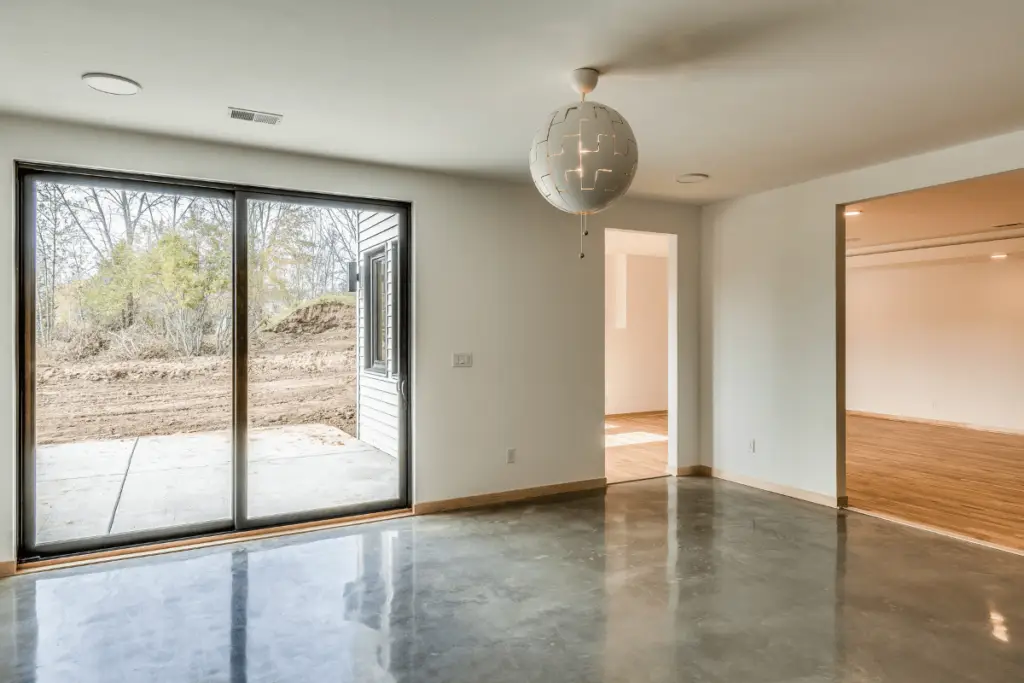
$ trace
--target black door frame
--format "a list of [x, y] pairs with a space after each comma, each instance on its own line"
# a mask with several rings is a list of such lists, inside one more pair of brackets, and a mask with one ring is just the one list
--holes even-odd
[[[16, 301], [17, 419], [18, 556], [20, 561], [296, 523], [331, 519], [410, 506], [411, 426], [411, 203], [177, 178], [19, 162], [16, 166], [17, 187], [16, 226]], [[232, 500], [231, 519], [43, 544], [36, 543], [35, 400], [35, 194], [33, 182], [38, 178], [65, 183], [100, 184], [107, 186], [184, 191], [191, 195], [228, 197], [234, 201], [234, 220], [232, 242]], [[293, 202], [392, 212], [399, 218], [398, 266], [398, 328], [399, 458], [399, 495], [396, 499], [255, 518], [247, 516], [248, 374], [248, 204], [249, 200]]]

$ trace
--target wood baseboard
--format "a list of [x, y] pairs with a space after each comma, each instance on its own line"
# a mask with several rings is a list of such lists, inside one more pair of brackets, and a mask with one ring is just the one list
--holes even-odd
[[[17, 564], [12, 562], [12, 573], [30, 573], [52, 569], [83, 566], [116, 560], [152, 556], [249, 540], [256, 540], [340, 527], [409, 516], [413, 513], [407, 509], [371, 513], [343, 518], [298, 523], [289, 525], [225, 533], [195, 538], [163, 542], [32, 561]], [[0, 562], [0, 578], [5, 567]]]
[[509, 503], [561, 494], [585, 491], [605, 488], [607, 484], [605, 478], [602, 478], [522, 489], [435, 501], [430, 501], [414, 504], [412, 513], [416, 515], [432, 514], [476, 507]]
[[708, 477], [712, 476], [712, 470], [709, 466], [703, 465], [691, 465], [678, 468], [674, 474], [678, 477]]
[[14, 575], [16, 573], [17, 565], [16, 561], [10, 561], [6, 562], [0, 562], [0, 578], [3, 578]]
[[911, 417], [888, 414], [848, 410], [846, 416], [880, 419], [891, 421], [928, 425], [933, 426], [957, 428], [990, 433], [1017, 435], [1024, 435], [1024, 430], [1015, 430], [1007, 428], [987, 427], [966, 423], [936, 420], [925, 418]]
[[778, 484], [769, 481], [743, 475], [732, 474], [716, 468], [711, 468], [712, 477], [773, 493], [832, 508], [839, 508], [839, 499], [836, 497]]

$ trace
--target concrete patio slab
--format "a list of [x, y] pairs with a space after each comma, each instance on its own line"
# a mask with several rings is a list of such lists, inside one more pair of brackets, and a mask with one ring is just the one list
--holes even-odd
[[260, 517], [398, 498], [398, 463], [396, 459], [382, 452], [360, 443], [359, 447], [323, 455], [303, 457], [278, 458], [251, 463], [248, 496], [249, 516]]
[[[114, 534], [230, 519], [232, 482], [230, 433], [221, 431], [39, 446], [37, 537], [40, 543], [103, 536], [109, 532]], [[252, 430], [249, 445], [249, 515], [259, 517], [366, 503], [398, 498], [398, 460], [329, 425], [297, 425]]]
[[152, 472], [184, 468], [230, 466], [232, 455], [231, 435], [229, 430], [204, 433], [141, 437], [136, 447], [131, 466], [130, 473]]
[[248, 458], [250, 463], [263, 460], [296, 456], [307, 456], [327, 454], [350, 448], [373, 448], [345, 432], [329, 425], [321, 425], [313, 424], [276, 427], [251, 430], [249, 436]]
[[201, 467], [183, 467], [171, 469], [135, 472], [133, 466], [126, 478], [111, 532], [116, 533], [158, 529], [189, 524], [231, 519], [232, 513], [231, 493], [232, 489], [232, 473], [230, 464]]
[[103, 475], [124, 474], [128, 466], [129, 459], [136, 439], [126, 439], [103, 441], [87, 441], [72, 443], [38, 446], [36, 456], [36, 478], [37, 482]]
[[123, 474], [38, 481], [36, 487], [37, 504], [36, 513], [36, 534], [38, 543], [48, 543], [106, 535], [123, 478]]

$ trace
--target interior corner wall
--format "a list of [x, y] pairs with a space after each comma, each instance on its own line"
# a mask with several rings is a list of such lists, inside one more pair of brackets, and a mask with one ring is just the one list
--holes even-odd
[[1024, 432], [1024, 259], [1014, 256], [1002, 261], [984, 259], [947, 262], [930, 262], [847, 269], [846, 326], [847, 410], [963, 424], [975, 427]]
[[[697, 457], [697, 274], [700, 209], [676, 203], [624, 199], [592, 219], [587, 259], [578, 259], [578, 221], [548, 205], [528, 182], [511, 184], [55, 122], [0, 116], [0, 259], [9, 274], [0, 280], [0, 315], [7, 331], [0, 335], [0, 541], [0, 563], [15, 559], [16, 542], [15, 195], [14, 161], [21, 160], [227, 182], [265, 187], [411, 201], [412, 205], [412, 484], [415, 503], [603, 477], [604, 355], [603, 228], [647, 230], [678, 235], [679, 291], [677, 297], [679, 410], [677, 418], [682, 461]], [[456, 351], [474, 352], [473, 369], [452, 369], [451, 354]], [[507, 466], [504, 453], [510, 446], [518, 449], [517, 463]]]
[[706, 206], [702, 212], [701, 417], [709, 432], [701, 436], [702, 463], [719, 471], [775, 487], [786, 487], [828, 497], [845, 496], [842, 473], [844, 452], [837, 438], [837, 371], [842, 362], [837, 345], [837, 205], [1024, 167], [1024, 132], [1017, 132]]
[[605, 260], [605, 411], [608, 415], [668, 410], [668, 258], [625, 254], [607, 254]]

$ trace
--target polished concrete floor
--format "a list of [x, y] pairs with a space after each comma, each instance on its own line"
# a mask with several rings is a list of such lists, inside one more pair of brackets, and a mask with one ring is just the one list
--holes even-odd
[[852, 513], [847, 514], [717, 480], [669, 478], [616, 485], [603, 494], [582, 495], [553, 502], [387, 521], [309, 534], [0, 580], [0, 682], [139, 681], [517, 683], [714, 681], [724, 683], [1021, 682], [1024, 664], [1024, 558]]

